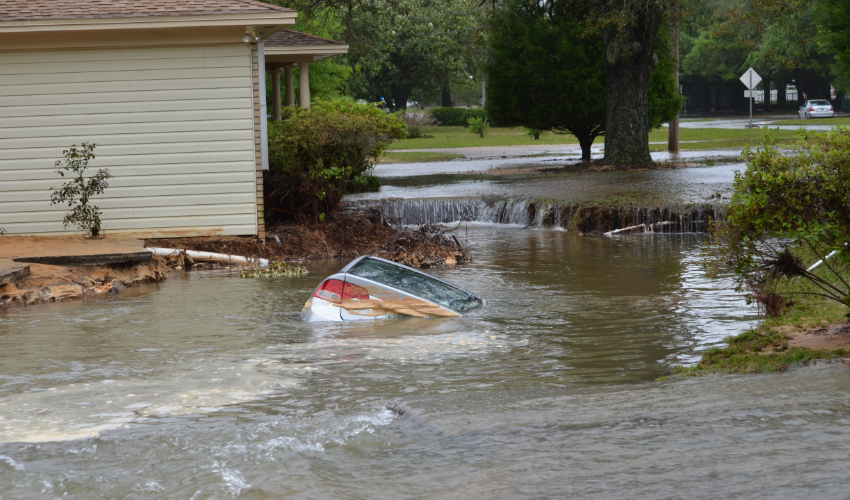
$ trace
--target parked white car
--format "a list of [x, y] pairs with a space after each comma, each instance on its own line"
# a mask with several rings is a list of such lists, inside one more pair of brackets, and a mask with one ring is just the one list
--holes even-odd
[[476, 295], [457, 286], [418, 270], [387, 260], [372, 256], [363, 256], [353, 261], [337, 273], [325, 279], [316, 289], [302, 310], [301, 319], [308, 322], [371, 320], [401, 316], [420, 317], [455, 317], [482, 307], [486, 303]]
[[803, 106], [799, 108], [799, 115], [801, 119], [820, 118], [830, 118], [834, 117], [834, 110], [831, 104], [826, 100], [808, 100]]

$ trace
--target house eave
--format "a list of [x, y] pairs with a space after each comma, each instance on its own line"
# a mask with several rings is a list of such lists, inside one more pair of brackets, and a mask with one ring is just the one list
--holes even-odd
[[0, 22], [0, 33], [17, 33], [116, 30], [131, 29], [192, 28], [238, 26], [262, 26], [261, 36], [268, 36], [282, 28], [295, 24], [297, 11], [255, 14], [232, 14], [128, 17], [106, 18], [50, 19], [39, 20], [7, 21]]

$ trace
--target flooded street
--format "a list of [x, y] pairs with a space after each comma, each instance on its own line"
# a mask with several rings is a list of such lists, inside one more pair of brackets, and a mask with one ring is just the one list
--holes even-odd
[[[522, 173], [497, 175], [475, 174], [435, 174], [424, 164], [383, 165], [375, 171], [381, 178], [382, 185], [379, 191], [346, 195], [347, 200], [355, 201], [394, 198], [416, 199], [435, 198], [478, 198], [488, 196], [511, 196], [517, 198], [549, 199], [569, 203], [576, 203], [616, 197], [645, 197], [650, 204], [679, 205], [712, 202], [719, 193], [726, 198], [730, 195], [735, 173], [746, 169], [745, 163], [726, 163], [724, 164], [688, 168], [617, 172], [547, 173], [531, 168]], [[461, 165], [468, 163], [493, 163], [492, 162], [456, 162]]]
[[312, 263], [310, 276], [287, 279], [241, 279], [232, 271], [198, 272], [130, 290], [117, 297], [0, 311], [0, 494], [7, 499], [90, 498], [565, 498], [628, 498], [845, 496], [850, 437], [850, 373], [844, 368], [809, 368], [776, 375], [711, 377], [677, 382], [654, 382], [677, 364], [694, 362], [702, 351], [756, 323], [755, 313], [738, 296], [704, 277], [699, 266], [699, 235], [672, 235], [584, 238], [562, 232], [474, 226], [456, 236], [467, 239], [476, 260], [473, 265], [434, 272], [487, 298], [484, 310], [456, 320], [418, 319], [332, 324], [302, 324], [298, 312], [317, 283], [346, 262]]

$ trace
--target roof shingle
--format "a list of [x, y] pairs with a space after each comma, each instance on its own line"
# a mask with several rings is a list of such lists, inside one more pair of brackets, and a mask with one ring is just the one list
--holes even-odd
[[252, 0], [0, 0], [0, 21], [14, 21], [68, 19], [86, 19], [181, 16], [229, 14], [256, 14], [282, 12], [294, 12], [289, 9]]
[[264, 44], [267, 47], [311, 46], [346, 45], [345, 43], [329, 39], [288, 29], [283, 29], [265, 39]]

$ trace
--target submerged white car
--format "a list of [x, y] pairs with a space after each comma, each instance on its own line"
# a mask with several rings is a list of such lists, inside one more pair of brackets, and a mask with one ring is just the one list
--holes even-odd
[[363, 256], [350, 263], [337, 273], [325, 279], [316, 289], [302, 310], [301, 319], [308, 322], [370, 320], [400, 316], [421, 317], [456, 317], [485, 305], [485, 301], [474, 294], [452, 284], [415, 269], [387, 260], [372, 256]]

